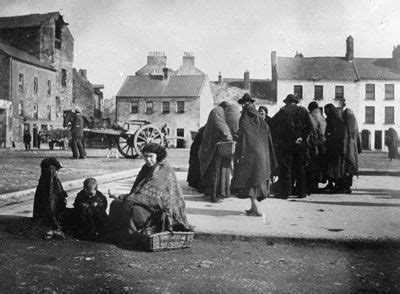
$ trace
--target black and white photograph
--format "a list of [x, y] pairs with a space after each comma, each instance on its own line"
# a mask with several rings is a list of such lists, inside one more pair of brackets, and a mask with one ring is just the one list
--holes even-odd
[[394, 0], [6, 0], [0, 2], [0, 293], [400, 293], [400, 159], [398, 150], [400, 122], [400, 2]]

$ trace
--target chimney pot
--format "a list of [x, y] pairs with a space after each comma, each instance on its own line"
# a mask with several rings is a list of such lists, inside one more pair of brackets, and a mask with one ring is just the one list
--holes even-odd
[[250, 90], [250, 83], [249, 72], [246, 68], [246, 71], [244, 73], [244, 89], [246, 90]]
[[219, 72], [218, 79], [218, 84], [221, 85], [222, 83], [222, 77], [221, 72]]
[[354, 57], [354, 40], [352, 36], [350, 35], [346, 40], [346, 60], [348, 61], [352, 61]]
[[163, 79], [166, 80], [168, 79], [168, 68], [165, 68], [164, 66], [163, 71]]

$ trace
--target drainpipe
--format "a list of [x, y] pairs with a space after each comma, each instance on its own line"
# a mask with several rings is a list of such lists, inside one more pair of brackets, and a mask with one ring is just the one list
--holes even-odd
[[[13, 110], [14, 104], [13, 106], [12, 88], [12, 83], [13, 79], [12, 72], [12, 65], [13, 59], [14, 58], [10, 57], [9, 66], [9, 72], [10, 76], [9, 81], [9, 101], [11, 101], [11, 113], [8, 114], [8, 110], [6, 113], [11, 117], [13, 116]], [[11, 124], [9, 127], [7, 123], [6, 132], [6, 143], [7, 141], [7, 140], [10, 136], [9, 137], [8, 129], [10, 129], [11, 127], [11, 134], [13, 133], [12, 131], [12, 125], [13, 121], [12, 119], [10, 120], [6, 115], [6, 119], [7, 119], [9, 123], [11, 120]], [[10, 142], [9, 141], [10, 145], [11, 146], [13, 138], [12, 138]], [[8, 109], [10, 109], [9, 106]], [[6, 145], [7, 148], [7, 143]]]

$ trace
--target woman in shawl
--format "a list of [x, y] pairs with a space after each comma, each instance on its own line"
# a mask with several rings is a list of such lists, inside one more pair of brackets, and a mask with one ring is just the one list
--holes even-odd
[[199, 161], [198, 152], [200, 148], [202, 140], [204, 129], [206, 127], [202, 126], [198, 131], [194, 139], [190, 149], [189, 166], [188, 174], [187, 177], [187, 181], [189, 186], [194, 188], [199, 189], [201, 184], [200, 162]]
[[127, 229], [128, 233], [138, 232], [149, 235], [160, 232], [167, 231], [190, 231], [192, 229], [187, 220], [185, 212], [185, 202], [177, 179], [172, 167], [165, 161], [167, 153], [165, 148], [155, 143], [149, 143], [144, 146], [142, 151], [145, 162], [138, 175], [129, 194], [117, 197], [110, 194], [110, 198], [116, 199], [111, 203], [110, 210], [110, 222], [113, 227]]
[[398, 135], [395, 129], [393, 128], [389, 128], [387, 137], [385, 142], [388, 147], [388, 157], [390, 161], [399, 157], [398, 150]]
[[239, 111], [235, 113], [227, 102], [223, 102], [210, 112], [203, 134], [203, 139], [198, 154], [200, 163], [201, 181], [201, 192], [210, 197], [211, 202], [220, 202], [222, 198], [230, 197], [230, 182], [232, 171], [232, 158], [227, 156], [223, 156], [218, 152], [217, 145], [218, 142], [227, 142], [233, 140], [233, 136], [237, 130], [236, 126], [239, 119]]
[[57, 173], [62, 167], [60, 163], [57, 159], [50, 157], [41, 161], [41, 174], [34, 198], [33, 215], [33, 220], [44, 230], [46, 239], [57, 238], [64, 238], [63, 230], [64, 217], [66, 210], [66, 200], [67, 194], [64, 190], [61, 183], [57, 176]]
[[234, 170], [232, 182], [232, 192], [236, 194], [238, 198], [250, 198], [251, 202], [251, 208], [245, 212], [250, 216], [261, 216], [255, 200], [261, 201], [269, 197], [270, 181], [270, 175], [277, 165], [270, 132], [267, 124], [257, 111], [253, 104], [254, 101], [247, 92], [238, 102], [243, 108], [239, 123], [239, 134], [234, 157]]
[[263, 119], [265, 120], [269, 127], [270, 127], [271, 123], [271, 117], [268, 116], [268, 108], [264, 106], [260, 106], [258, 109], [258, 111]]

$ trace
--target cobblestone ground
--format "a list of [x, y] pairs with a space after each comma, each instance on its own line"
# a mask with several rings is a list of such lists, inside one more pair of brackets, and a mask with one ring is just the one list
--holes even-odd
[[195, 239], [192, 249], [177, 251], [151, 253], [133, 250], [129, 247], [73, 240], [62, 241], [48, 241], [14, 236], [0, 231], [1, 246], [0, 251], [0, 293], [28, 292], [43, 293], [65, 292], [86, 293], [90, 292], [103, 293], [110, 291], [114, 293], [126, 292], [137, 293], [210, 293], [214, 292], [231, 293], [277, 292], [286, 293], [325, 293], [386, 292], [399, 293], [400, 258], [400, 251], [395, 249], [365, 249], [337, 248], [300, 245], [264, 243], [257, 241], [227, 241], [214, 239]]

